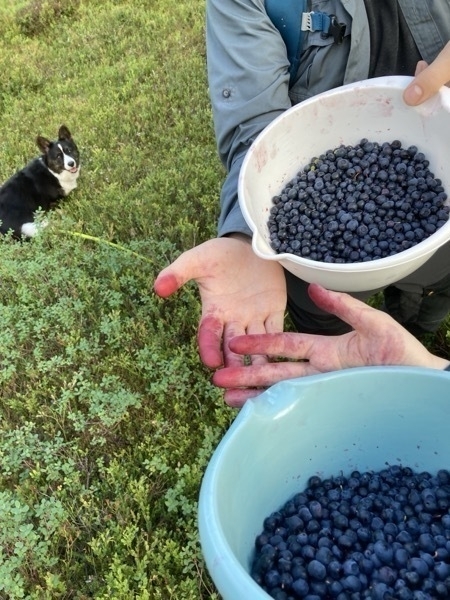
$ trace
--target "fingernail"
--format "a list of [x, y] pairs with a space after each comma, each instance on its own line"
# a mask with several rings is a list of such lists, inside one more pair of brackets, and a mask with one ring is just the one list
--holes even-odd
[[404, 95], [404, 99], [407, 104], [414, 105], [418, 103], [421, 99], [423, 95], [423, 90], [419, 85], [415, 84], [408, 86], [405, 90]]

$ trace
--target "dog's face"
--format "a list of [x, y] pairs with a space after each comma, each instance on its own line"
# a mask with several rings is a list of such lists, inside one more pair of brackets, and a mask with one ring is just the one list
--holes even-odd
[[59, 175], [65, 171], [74, 174], [78, 173], [80, 166], [80, 161], [79, 152], [70, 132], [66, 126], [62, 125], [59, 130], [57, 141], [51, 141], [41, 136], [37, 136], [37, 144], [43, 155], [43, 159], [48, 168], [54, 173]]

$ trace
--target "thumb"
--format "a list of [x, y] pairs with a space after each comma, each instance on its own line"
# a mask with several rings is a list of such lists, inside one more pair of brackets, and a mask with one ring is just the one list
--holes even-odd
[[346, 293], [330, 291], [317, 284], [309, 284], [308, 291], [310, 297], [319, 308], [336, 316], [349, 325], [355, 330], [369, 329], [372, 324], [373, 319], [377, 318], [380, 312], [373, 309], [363, 302]]
[[172, 270], [172, 265], [160, 272], [156, 279], [154, 283], [154, 290], [156, 294], [162, 298], [167, 298], [178, 290], [183, 284], [182, 282], [179, 282], [176, 276]]
[[404, 91], [403, 97], [406, 104], [414, 106], [423, 102], [436, 93], [441, 87], [450, 81], [450, 42], [448, 42], [444, 48], [433, 62], [427, 66], [423, 61], [419, 62], [416, 70], [416, 74], [413, 80]]
[[188, 281], [195, 278], [195, 265], [196, 263], [194, 249], [182, 253], [175, 261], [159, 273], [154, 283], [154, 290], [157, 295], [163, 298], [167, 298], [181, 288]]

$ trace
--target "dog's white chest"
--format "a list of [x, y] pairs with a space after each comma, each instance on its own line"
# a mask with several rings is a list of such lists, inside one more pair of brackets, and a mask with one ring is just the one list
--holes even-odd
[[68, 195], [71, 191], [77, 187], [77, 181], [80, 171], [80, 167], [75, 173], [65, 170], [59, 174], [53, 173], [58, 180], [63, 190], [65, 195]]

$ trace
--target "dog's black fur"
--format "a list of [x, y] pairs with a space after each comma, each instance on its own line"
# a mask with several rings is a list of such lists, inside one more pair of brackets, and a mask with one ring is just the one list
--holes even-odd
[[0, 187], [0, 233], [6, 233], [12, 231], [13, 236], [17, 238], [34, 236], [39, 228], [34, 221], [36, 213], [39, 209], [46, 212], [57, 205], [58, 201], [65, 197], [76, 187], [80, 169], [80, 159], [78, 149], [67, 127], [63, 124], [59, 129], [57, 141], [51, 141], [41, 136], [37, 136], [36, 142], [43, 155], [32, 160], [21, 170], [16, 173]]

